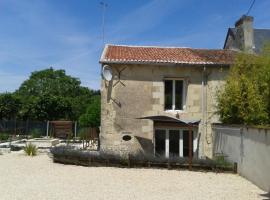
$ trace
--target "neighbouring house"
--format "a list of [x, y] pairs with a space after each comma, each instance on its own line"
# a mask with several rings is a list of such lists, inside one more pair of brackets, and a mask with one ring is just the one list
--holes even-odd
[[235, 27], [233, 28], [228, 28], [227, 34], [224, 45], [224, 49], [230, 49], [238, 51], [240, 51], [244, 50], [253, 53], [260, 53], [263, 47], [266, 42], [270, 42], [270, 29], [257, 29], [253, 27], [253, 22], [254, 18], [253, 17], [244, 15], [235, 23]]
[[[237, 48], [242, 50], [242, 39], [247, 48], [254, 46], [244, 40], [251, 38], [247, 36], [246, 29], [250, 29], [252, 17], [244, 16], [236, 24], [237, 28], [229, 29], [224, 49], [201, 49], [170, 47], [136, 46], [114, 45], [105, 45], [100, 61], [103, 70], [109, 70], [112, 75], [111, 79], [107, 80], [102, 75], [101, 94], [101, 122], [100, 147], [102, 151], [120, 154], [147, 154], [165, 157], [186, 157], [190, 156], [197, 157], [213, 157], [212, 142], [213, 136], [211, 124], [219, 121], [219, 117], [216, 113], [216, 98], [217, 91], [224, 83], [230, 67], [233, 63]], [[239, 31], [243, 36], [235, 37], [232, 33], [238, 34]], [[237, 42], [237, 38], [241, 38], [241, 42]]]

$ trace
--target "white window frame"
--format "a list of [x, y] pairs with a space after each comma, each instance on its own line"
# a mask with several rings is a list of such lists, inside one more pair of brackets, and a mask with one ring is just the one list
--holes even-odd
[[[164, 81], [164, 107], [165, 111], [175, 111], [182, 112], [186, 110], [186, 83], [185, 78], [165, 78]], [[175, 107], [175, 82], [176, 80], [180, 80], [183, 81], [182, 99], [182, 109], [180, 110], [176, 110]], [[165, 81], [167, 80], [171, 80], [172, 82], [172, 108], [170, 109], [165, 109]]]
[[[165, 140], [165, 157], [168, 158], [169, 158], [169, 131], [171, 130], [175, 130], [179, 131], [179, 157], [183, 157], [183, 131], [190, 130], [187, 128], [155, 128], [154, 131], [154, 135], [157, 129], [158, 130], [165, 130], [166, 135]], [[198, 132], [197, 128], [191, 128], [191, 129], [193, 132], [193, 155], [194, 157], [198, 157], [197, 151], [198, 145]], [[155, 134], [154, 137], [154, 156], [156, 156], [155, 147], [156, 147], [155, 138]]]

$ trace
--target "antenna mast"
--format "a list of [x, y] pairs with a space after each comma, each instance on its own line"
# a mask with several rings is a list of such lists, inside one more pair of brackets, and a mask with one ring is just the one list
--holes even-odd
[[105, 15], [106, 9], [108, 6], [108, 4], [102, 1], [101, 0], [100, 4], [102, 7], [102, 39], [103, 45], [105, 42]]
[[246, 14], [247, 16], [249, 14], [254, 5], [256, 1], [257, 0], [253, 0]]

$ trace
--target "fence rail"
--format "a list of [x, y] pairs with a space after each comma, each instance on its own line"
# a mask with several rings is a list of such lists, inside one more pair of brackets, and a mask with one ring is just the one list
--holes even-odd
[[37, 121], [30, 121], [12, 120], [0, 120], [0, 133], [4, 133], [12, 135], [28, 135], [34, 130], [39, 130], [42, 136], [46, 136], [47, 126], [47, 122]]
[[[24, 121], [20, 120], [0, 120], [0, 134], [3, 133], [10, 135], [31, 135], [33, 131], [37, 130], [40, 134], [42, 136], [52, 136], [53, 126], [53, 122], [45, 121], [34, 121], [28, 120]], [[72, 127], [69, 128], [72, 130], [72, 137], [77, 137], [81, 135], [78, 133], [87, 132], [83, 134], [87, 136], [88, 134], [90, 138], [97, 137], [98, 133], [96, 128], [83, 127], [79, 124], [76, 122], [72, 122]]]

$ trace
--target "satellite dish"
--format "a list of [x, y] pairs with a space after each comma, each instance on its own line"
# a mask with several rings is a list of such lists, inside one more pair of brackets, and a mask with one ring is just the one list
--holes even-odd
[[108, 65], [104, 65], [102, 70], [102, 74], [105, 80], [110, 81], [112, 80], [112, 68]]

